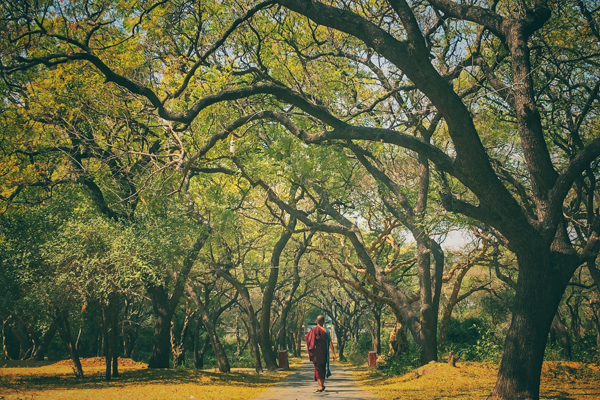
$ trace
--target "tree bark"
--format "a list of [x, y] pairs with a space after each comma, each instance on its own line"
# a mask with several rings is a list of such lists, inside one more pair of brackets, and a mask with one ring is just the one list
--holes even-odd
[[147, 290], [151, 297], [155, 317], [154, 336], [153, 344], [150, 361], [148, 367], [151, 368], [169, 368], [169, 357], [171, 352], [170, 339], [170, 325], [173, 314], [170, 309], [168, 296], [164, 287], [160, 286], [152, 286], [147, 288]]
[[548, 252], [544, 254], [539, 250], [530, 249], [529, 254], [518, 255], [519, 269], [519, 274], [513, 306], [511, 325], [505, 343], [505, 347], [498, 375], [498, 379], [491, 397], [493, 399], [505, 399], [534, 400], [539, 399], [539, 389], [542, 364], [546, 345], [551, 324], [555, 316], [557, 308], [570, 278], [578, 264], [573, 259]]

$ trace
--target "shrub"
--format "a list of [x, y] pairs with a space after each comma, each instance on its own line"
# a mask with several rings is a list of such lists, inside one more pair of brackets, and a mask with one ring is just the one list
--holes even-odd
[[496, 331], [488, 326], [487, 322], [479, 318], [471, 317], [463, 320], [453, 319], [449, 323], [447, 335], [447, 340], [443, 348], [443, 354], [452, 351], [463, 361], [489, 361], [494, 362], [498, 361], [501, 356], [503, 348], [502, 343], [502, 339], [496, 332]]
[[584, 336], [579, 338], [573, 343], [572, 350], [572, 357], [573, 361], [577, 361], [587, 363], [596, 363], [600, 362], [600, 346], [598, 346], [596, 332], [588, 331]]

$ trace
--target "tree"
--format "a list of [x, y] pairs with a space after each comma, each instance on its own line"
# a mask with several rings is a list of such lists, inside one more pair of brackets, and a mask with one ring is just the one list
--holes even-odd
[[[452, 175], [444, 189], [444, 208], [489, 225], [500, 241], [516, 255], [519, 266], [512, 320], [493, 398], [537, 399], [542, 361], [549, 329], [567, 285], [579, 265], [585, 263], [596, 273], [595, 261], [600, 245], [600, 222], [594, 211], [600, 139], [594, 138], [599, 86], [597, 81], [598, 9], [596, 2], [571, 1], [555, 4], [546, 0], [524, 1], [487, 1], [465, 4], [447, 0], [414, 1], [390, 0], [385, 5], [325, 3], [302, 0], [279, 0], [282, 10], [258, 12], [275, 4], [269, 1], [245, 8], [236, 20], [224, 23], [228, 28], [209, 31], [212, 45], [195, 46], [204, 27], [195, 30], [199, 35], [182, 35], [182, 24], [174, 24], [173, 46], [159, 46], [155, 36], [149, 35], [145, 44], [156, 47], [160, 56], [147, 65], [171, 72], [174, 64], [182, 71], [171, 74], [151, 73], [136, 81], [133, 69], [110, 65], [107, 57], [126, 48], [106, 38], [128, 39], [153, 11], [173, 10], [169, 7], [140, 9], [136, 22], [112, 23], [102, 8], [96, 14], [83, 7], [70, 6], [59, 17], [66, 21], [88, 20], [87, 24], [60, 25], [47, 8], [3, 8], [8, 32], [18, 32], [12, 41], [3, 40], [3, 75], [17, 80], [37, 69], [84, 61], [106, 79], [144, 99], [160, 117], [173, 122], [176, 130], [186, 131], [208, 107], [228, 101], [235, 110], [261, 108], [249, 115], [231, 114], [238, 118], [212, 139], [213, 144], [244, 124], [265, 120], [278, 122], [306, 144], [321, 144], [339, 141], [379, 141], [412, 150], [436, 166], [443, 176]], [[349, 77], [338, 70], [339, 85], [311, 79], [320, 74], [303, 73], [300, 81], [294, 74], [320, 68], [322, 79], [341, 51], [373, 59], [395, 78], [393, 90], [407, 93], [400, 104], [386, 93], [371, 100], [371, 87], [382, 85], [375, 73], [365, 83], [361, 63], [349, 61], [360, 73]], [[377, 269], [364, 251], [364, 243], [346, 217], [330, 207], [328, 213], [337, 220], [336, 231], [349, 236], [366, 270], [398, 304], [406, 303], [393, 283]], [[432, 124], [438, 113], [445, 126], [431, 143], [410, 134], [415, 127], [412, 113], [398, 114], [399, 119], [378, 122], [377, 114], [386, 115], [386, 108], [408, 109], [425, 97], [431, 104], [430, 111], [420, 117]], [[248, 21], [263, 16], [260, 21], [269, 33], [296, 24], [296, 33], [305, 39], [303, 50], [310, 49], [309, 59], [295, 59], [293, 46], [264, 34]], [[486, 109], [508, 122], [516, 146], [507, 151], [487, 137], [495, 129], [477, 116]], [[208, 95], [199, 82], [212, 67], [221, 72], [226, 61], [236, 70], [216, 85]], [[313, 222], [281, 203], [270, 187], [269, 198], [307, 226]], [[5, 91], [12, 91], [14, 100], [22, 97], [19, 83], [5, 81]], [[266, 55], [278, 46], [290, 50], [281, 53], [287, 62]], [[415, 326], [417, 315], [403, 315], [408, 324]], [[255, 95], [275, 99], [256, 105]], [[202, 154], [188, 158], [187, 172]], [[234, 101], [248, 98], [248, 102], [236, 109]], [[177, 63], [169, 52], [171, 48], [183, 61]], [[184, 91], [198, 97], [195, 101], [185, 99]], [[222, 58], [209, 56], [224, 48]], [[90, 50], [101, 41], [100, 51]], [[14, 191], [3, 197], [14, 199]]]
[[[223, 305], [220, 304], [221, 296], [216, 296], [216, 304], [211, 304], [211, 290], [215, 287], [215, 283], [204, 283], [204, 300], [201, 299], [197, 292], [197, 288], [201, 285], [196, 285], [195, 288], [189, 283], [186, 287], [186, 292], [196, 305], [199, 313], [198, 325], [202, 324], [205, 328], [207, 337], [205, 341], [210, 341], [221, 372], [230, 372], [230, 367], [229, 362], [216, 331], [216, 323], [221, 314], [232, 306], [235, 303], [237, 295]], [[196, 334], [195, 340], [195, 350], [194, 355], [196, 368], [199, 368], [203, 363], [203, 357], [206, 350], [202, 351], [202, 359], [198, 354], [198, 338]]]

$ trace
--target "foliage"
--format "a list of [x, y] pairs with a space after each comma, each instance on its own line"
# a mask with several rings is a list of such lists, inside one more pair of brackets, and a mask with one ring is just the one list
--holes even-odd
[[[328, 303], [340, 329], [351, 341], [355, 360], [372, 348], [369, 317], [377, 313], [374, 301], [387, 305], [377, 317], [385, 323], [403, 322], [430, 361], [436, 358], [436, 317], [451, 284], [442, 289], [444, 262], [461, 258], [436, 245], [451, 231], [472, 229], [488, 239], [493, 252], [456, 285], [457, 293], [472, 295], [454, 304], [456, 319], [450, 321], [446, 346], [465, 360], [497, 360], [510, 319], [510, 303], [524, 291], [543, 290], [561, 281], [555, 272], [564, 268], [573, 279], [558, 313], [566, 316], [577, 359], [589, 361], [598, 355], [591, 332], [600, 330], [600, 322], [592, 305], [597, 255], [598, 157], [598, 1], [476, 1], [449, 11], [446, 1], [370, 2], [313, 2], [310, 8], [298, 0], [259, 3], [243, 0], [147, 2], [42, 0], [35, 2], [4, 2], [0, 7], [0, 113], [2, 128], [0, 162], [0, 317], [13, 318], [35, 335], [47, 332], [53, 317], [63, 310], [80, 329], [82, 340], [92, 353], [102, 308], [118, 293], [126, 320], [136, 326], [140, 357], [148, 353], [152, 305], [144, 295], [148, 288], [164, 287], [177, 329], [181, 326], [185, 283], [196, 285], [210, 311], [243, 293], [250, 318], [259, 308], [272, 272], [268, 259], [282, 230], [293, 237], [278, 263], [292, 265], [302, 237], [315, 234], [305, 259], [294, 270], [281, 267], [271, 311], [274, 317], [282, 310], [288, 290], [295, 290], [289, 301], [298, 319], [308, 317], [299, 310], [310, 302]], [[504, 23], [492, 28], [468, 9], [474, 4]], [[412, 363], [414, 349], [404, 358], [389, 360], [388, 370], [399, 373]], [[545, 341], [546, 332], [520, 332], [508, 339]], [[214, 318], [221, 338], [232, 316], [226, 313]], [[298, 326], [274, 321], [271, 334]], [[484, 296], [469, 291], [489, 277]], [[236, 137], [234, 153], [227, 152], [226, 139]], [[545, 304], [513, 309], [541, 312]], [[553, 290], [557, 304], [566, 284]], [[421, 333], [429, 329], [428, 344], [421, 343]], [[547, 323], [557, 310], [545, 310]], [[234, 362], [247, 363], [246, 354]]]
[[377, 361], [377, 369], [390, 376], [403, 375], [419, 366], [419, 352], [414, 350], [391, 357], [386, 355], [378, 356]]
[[488, 322], [480, 318], [472, 317], [461, 320], [453, 319], [450, 322], [447, 335], [447, 341], [440, 350], [442, 356], [448, 354], [451, 350], [457, 356], [460, 361], [476, 361], [497, 362], [502, 353], [503, 343], [503, 339], [493, 328], [489, 326]]
[[598, 363], [600, 360], [600, 344], [598, 343], [597, 334], [596, 332], [589, 331], [583, 336], [575, 340], [574, 340], [572, 360], [584, 363]]

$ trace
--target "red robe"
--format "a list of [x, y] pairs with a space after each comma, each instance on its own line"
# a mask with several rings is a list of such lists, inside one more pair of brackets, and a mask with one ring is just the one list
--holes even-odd
[[322, 329], [317, 326], [310, 330], [305, 337], [305, 341], [307, 345], [307, 349], [309, 354], [309, 359], [315, 364], [323, 365], [327, 363], [327, 341], [326, 332]]

